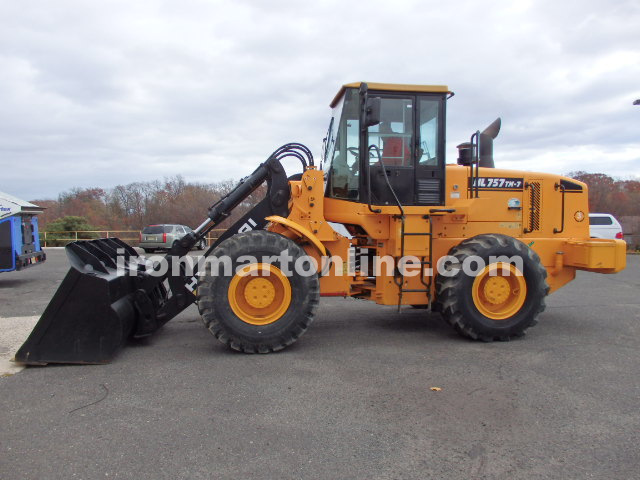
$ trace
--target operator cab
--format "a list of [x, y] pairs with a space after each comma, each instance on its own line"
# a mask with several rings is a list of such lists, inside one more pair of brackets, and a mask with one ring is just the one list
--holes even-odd
[[[331, 104], [333, 114], [324, 144], [323, 163], [329, 164], [326, 197], [376, 205], [396, 205], [394, 194], [403, 205], [443, 205], [445, 184], [445, 126], [446, 98], [450, 92], [446, 86], [396, 85], [358, 82], [343, 86]], [[372, 104], [375, 111], [373, 120], [370, 116]], [[367, 125], [362, 131], [360, 125]]]

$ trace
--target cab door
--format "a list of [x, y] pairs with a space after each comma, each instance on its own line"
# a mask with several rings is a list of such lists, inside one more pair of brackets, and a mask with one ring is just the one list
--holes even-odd
[[445, 96], [440, 94], [424, 95], [381, 95], [380, 123], [368, 128], [369, 164], [369, 174], [372, 204], [391, 205], [397, 203], [388, 184], [403, 205], [427, 205], [431, 206], [444, 205], [445, 177]]
[[380, 112], [380, 123], [368, 128], [368, 154], [371, 196], [372, 203], [378, 205], [392, 205], [396, 203], [393, 192], [402, 204], [412, 204], [414, 200], [414, 193], [415, 177], [414, 172], [415, 160], [415, 137], [414, 133], [415, 119], [414, 107], [415, 101], [413, 96], [380, 95], [381, 99]]

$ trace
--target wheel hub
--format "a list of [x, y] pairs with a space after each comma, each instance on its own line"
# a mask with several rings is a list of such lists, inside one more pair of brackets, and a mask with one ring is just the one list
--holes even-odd
[[292, 299], [291, 284], [288, 277], [275, 265], [264, 263], [257, 263], [247, 265], [239, 270], [232, 279], [228, 288], [229, 305], [237, 317], [244, 322], [253, 325], [265, 325], [276, 322], [288, 311]]
[[271, 304], [275, 298], [275, 289], [272, 283], [264, 278], [259, 277], [250, 280], [245, 287], [244, 294], [247, 303], [253, 307], [258, 308], [263, 308]]
[[515, 315], [523, 307], [527, 294], [527, 286], [522, 272], [512, 264], [501, 262], [496, 262], [485, 267], [476, 277], [473, 283], [472, 294], [474, 305], [481, 314], [492, 320], [505, 320]]
[[484, 294], [487, 300], [492, 304], [497, 305], [505, 302], [510, 294], [510, 286], [508, 281], [503, 277], [490, 277], [486, 282], [484, 288]]

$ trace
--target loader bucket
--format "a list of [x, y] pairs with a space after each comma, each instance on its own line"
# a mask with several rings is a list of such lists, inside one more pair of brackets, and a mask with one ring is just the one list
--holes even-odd
[[[138, 267], [129, 260], [138, 254], [133, 248], [118, 239], [100, 239], [71, 243], [65, 248], [71, 267], [29, 337], [16, 354], [15, 361], [36, 366], [51, 363], [88, 364], [107, 364], [132, 334], [138, 317], [134, 301], [138, 280], [137, 275], [129, 275], [130, 269]], [[120, 276], [118, 272], [117, 255], [120, 255]]]

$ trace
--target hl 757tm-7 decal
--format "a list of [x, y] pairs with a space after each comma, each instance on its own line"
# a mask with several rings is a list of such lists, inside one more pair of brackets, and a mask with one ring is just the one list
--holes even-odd
[[472, 188], [476, 188], [476, 183], [478, 189], [491, 190], [523, 190], [524, 182], [523, 178], [490, 177], [480, 177], [476, 178], [469, 178], [469, 186]]

